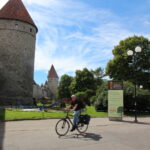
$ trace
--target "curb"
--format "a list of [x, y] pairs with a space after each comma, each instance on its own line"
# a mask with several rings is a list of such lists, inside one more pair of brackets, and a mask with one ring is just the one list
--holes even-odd
[[[37, 118], [33, 119], [35, 118], [31, 119], [33, 118], [29, 119], [20, 119], [6, 120], [3, 121], [1, 119], [0, 122], [7, 122], [20, 121], [30, 121], [43, 120], [57, 119], [61, 119], [64, 118], [63, 116], [62, 118], [60, 117], [58, 118]], [[93, 119], [96, 118], [94, 119], [99, 118], [109, 118], [107, 117], [91, 117], [91, 119]]]
[[[4, 120], [0, 120], [0, 123], [3, 122], [1, 123], [6, 122], [20, 121], [31, 121], [42, 120], [46, 120], [57, 119], [61, 119], [65, 117], [57, 117], [55, 118], [37, 118], [33, 119], [35, 118], [27, 119], [20, 119], [6, 120], [2, 121]], [[91, 119], [102, 118], [109, 118], [107, 117], [91, 117]], [[122, 118], [134, 118], [134, 116], [125, 116]], [[140, 116], [137, 118], [146, 118], [150, 117], [150, 116]]]

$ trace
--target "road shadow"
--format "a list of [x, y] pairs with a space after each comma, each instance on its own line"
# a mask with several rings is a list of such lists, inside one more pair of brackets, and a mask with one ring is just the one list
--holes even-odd
[[0, 150], [3, 150], [3, 144], [5, 129], [5, 121], [4, 123], [5, 117], [5, 109], [0, 108]]
[[150, 123], [146, 122], [142, 122], [138, 121], [139, 122], [134, 122], [134, 120], [132, 121], [123, 120], [121, 121], [116, 121], [118, 122], [129, 123], [133, 124], [146, 125], [150, 125]]
[[67, 139], [71, 139], [72, 138], [73, 139], [78, 138], [76, 139], [87, 140], [100, 141], [101, 138], [102, 140], [102, 136], [98, 134], [92, 133], [86, 133], [82, 134], [75, 134], [67, 135], [60, 138]]

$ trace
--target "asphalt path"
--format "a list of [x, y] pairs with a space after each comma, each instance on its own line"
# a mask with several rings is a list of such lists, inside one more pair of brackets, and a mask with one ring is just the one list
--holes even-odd
[[108, 118], [97, 118], [91, 119], [89, 127], [86, 134], [78, 135], [78, 132], [76, 131], [72, 133], [70, 132], [65, 136], [59, 138], [55, 131], [55, 125], [58, 119], [41, 120], [19, 121], [15, 121], [3, 123], [0, 123], [0, 149], [3, 150], [150, 150], [150, 117], [142, 118], [138, 118], [139, 123], [134, 123], [134, 118], [124, 118], [124, 121], [120, 122], [109, 121]]

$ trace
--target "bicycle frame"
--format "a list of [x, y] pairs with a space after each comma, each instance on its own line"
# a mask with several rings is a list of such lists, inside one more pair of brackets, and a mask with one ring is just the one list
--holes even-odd
[[[63, 136], [67, 134], [71, 125], [73, 128], [73, 122], [69, 116], [69, 111], [65, 111], [67, 112], [66, 117], [63, 118], [59, 120], [56, 124], [55, 129], [56, 133], [60, 136]], [[88, 125], [85, 125], [81, 123], [79, 125], [78, 124], [76, 128], [77, 130], [80, 134], [85, 133], [88, 127]], [[60, 130], [56, 130], [59, 129], [57, 127], [59, 126], [57, 126], [59, 123], [60, 122], [63, 121], [63, 123], [60, 129], [64, 129], [67, 123], [67, 131], [66, 129], [65, 133], [61, 134], [59, 131]]]
[[71, 120], [69, 116], [69, 112], [67, 112], [67, 114], [65, 118], [64, 119], [64, 120], [68, 120], [71, 125], [73, 126], [73, 122]]

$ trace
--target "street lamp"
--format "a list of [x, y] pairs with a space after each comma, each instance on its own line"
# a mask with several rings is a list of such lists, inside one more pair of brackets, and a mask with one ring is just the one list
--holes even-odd
[[143, 85], [140, 85], [140, 89], [144, 88], [143, 87]]
[[[134, 52], [133, 50], [128, 50], [127, 53], [128, 56], [133, 56], [133, 62], [132, 62], [134, 69], [134, 74], [136, 71], [136, 64], [135, 60], [136, 54], [142, 52], [142, 48], [139, 46], [135, 47], [135, 48]], [[138, 122], [137, 117], [137, 107], [136, 94], [136, 76], [134, 76], [135, 82], [135, 96], [134, 94], [135, 102], [134, 104], [135, 108], [135, 122]]]

